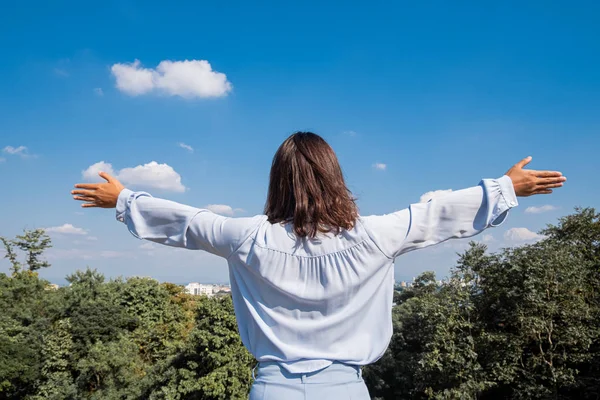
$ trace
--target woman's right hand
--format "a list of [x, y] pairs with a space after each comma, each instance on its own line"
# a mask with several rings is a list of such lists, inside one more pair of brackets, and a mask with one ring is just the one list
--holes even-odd
[[120, 194], [124, 187], [117, 179], [104, 172], [100, 172], [99, 175], [108, 182], [93, 184], [77, 184], [74, 186], [78, 189], [70, 192], [75, 200], [83, 201], [82, 207], [90, 207], [115, 208]]
[[548, 194], [552, 193], [552, 189], [561, 187], [567, 179], [563, 176], [561, 172], [553, 171], [539, 171], [522, 169], [531, 162], [532, 157], [528, 157], [515, 164], [506, 174], [512, 180], [516, 196], [523, 197], [539, 194]]

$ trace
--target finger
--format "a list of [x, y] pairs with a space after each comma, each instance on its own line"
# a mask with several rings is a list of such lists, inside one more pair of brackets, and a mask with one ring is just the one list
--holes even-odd
[[73, 199], [76, 200], [91, 202], [94, 202], [95, 200], [95, 198], [88, 196], [74, 196]]
[[537, 188], [537, 190], [540, 190], [554, 188], [562, 187], [563, 185], [563, 183], [557, 183], [553, 184], [550, 184], [542, 185]]
[[541, 178], [545, 178], [558, 177], [562, 176], [562, 173], [558, 171], [540, 171], [532, 170], [531, 172], [536, 176]]
[[107, 182], [111, 182], [115, 179], [112, 176], [105, 172], [99, 172], [99, 176], [106, 180]]
[[76, 195], [93, 196], [95, 193], [95, 191], [89, 190], [73, 190], [72, 189], [71, 194]]
[[73, 187], [84, 189], [95, 190], [99, 187], [99, 184], [83, 184], [79, 183], [81, 184], [77, 184]]
[[80, 205], [85, 208], [92, 207], [98, 207], [100, 206], [94, 203], [83, 203], [85, 204]]
[[528, 164], [531, 162], [532, 158], [533, 157], [529, 156], [525, 158], [517, 163], [515, 166], [522, 169], [523, 168]]
[[566, 181], [567, 180], [566, 177], [564, 177], [560, 176], [562, 177], [544, 178], [539, 178], [536, 183], [538, 185], [544, 185], [549, 184], [562, 183]]

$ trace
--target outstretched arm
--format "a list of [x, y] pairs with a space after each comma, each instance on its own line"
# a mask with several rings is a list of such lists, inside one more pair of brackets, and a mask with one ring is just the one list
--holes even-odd
[[523, 169], [531, 160], [531, 156], [516, 164], [500, 179], [484, 179], [478, 186], [437, 196], [426, 203], [413, 204], [408, 208], [394, 213], [381, 216], [372, 216], [363, 218], [375, 241], [387, 256], [394, 258], [406, 252], [430, 246], [455, 238], [466, 238], [476, 235], [488, 227], [500, 225], [505, 219], [509, 210], [518, 205], [517, 196], [523, 197], [539, 194], [550, 194], [554, 188], [561, 187], [566, 180], [560, 172], [527, 170]]
[[100, 175], [107, 182], [96, 184], [78, 184], [74, 186], [78, 189], [72, 191], [75, 200], [83, 201], [82, 207], [116, 208], [117, 219], [126, 224], [133, 235], [139, 238], [149, 240], [160, 244], [197, 250], [204, 250], [223, 257], [228, 257], [247, 235], [252, 227], [256, 226], [259, 221], [255, 218], [228, 218], [213, 213], [208, 210], [196, 208], [163, 199], [155, 198], [144, 192], [134, 192], [125, 188], [117, 179], [101, 171]]

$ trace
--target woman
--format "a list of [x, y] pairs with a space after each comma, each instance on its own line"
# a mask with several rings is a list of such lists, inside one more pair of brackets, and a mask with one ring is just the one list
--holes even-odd
[[71, 194], [86, 207], [116, 208], [117, 219], [126, 224], [133, 236], [166, 245], [207, 251], [225, 258], [228, 262], [232, 294], [240, 335], [244, 344], [259, 362], [249, 399], [370, 399], [359, 367], [374, 362], [384, 354], [392, 334], [391, 312], [393, 295], [395, 258], [407, 252], [440, 243], [450, 238], [468, 238], [504, 221], [510, 209], [518, 205], [516, 197], [550, 193], [567, 179], [559, 172], [523, 170], [532, 158], [523, 159], [499, 179], [484, 179], [478, 186], [438, 196], [426, 203], [414, 204], [403, 210], [380, 216], [360, 216], [354, 199], [347, 188], [335, 153], [321, 137], [309, 132], [298, 132], [286, 139], [275, 154], [272, 165], [265, 214], [249, 218], [227, 218], [208, 211], [152, 197], [147, 193], [130, 191], [107, 173], [99, 173], [108, 182], [97, 184], [78, 184]]

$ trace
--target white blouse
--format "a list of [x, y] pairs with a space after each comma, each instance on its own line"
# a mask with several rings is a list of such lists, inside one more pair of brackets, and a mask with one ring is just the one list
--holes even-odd
[[372, 364], [384, 354], [392, 335], [392, 312], [395, 258], [407, 252], [440, 243], [451, 238], [468, 238], [503, 222], [510, 209], [518, 205], [511, 178], [504, 176], [498, 179], [485, 179], [477, 186], [440, 195], [425, 203], [414, 204], [407, 208], [387, 215], [359, 217], [353, 229], [334, 234], [322, 235], [315, 239], [297, 239], [290, 224], [270, 224], [264, 215], [246, 218], [228, 218], [208, 211], [153, 197], [146, 193], [123, 190], [119, 196], [117, 207], [117, 220], [126, 223], [133, 236], [166, 245], [207, 251], [227, 259], [235, 313], [242, 341], [258, 361], [278, 361], [291, 373], [307, 373], [321, 369], [336, 361], [357, 365]]

